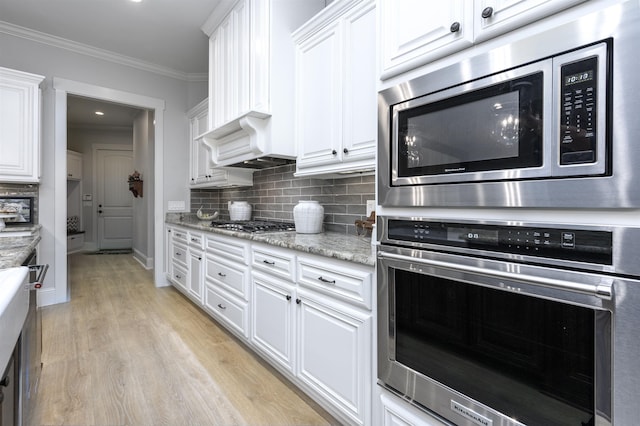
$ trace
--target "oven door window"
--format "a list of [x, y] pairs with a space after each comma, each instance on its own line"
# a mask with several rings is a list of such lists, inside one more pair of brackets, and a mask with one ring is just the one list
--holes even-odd
[[420, 104], [419, 100], [399, 109], [397, 113], [398, 177], [412, 177], [498, 170], [507, 170], [542, 166], [543, 150], [542, 108], [543, 88], [543, 71], [430, 103]]
[[592, 424], [594, 416], [595, 336], [598, 328], [605, 324], [610, 328], [610, 312], [596, 310], [403, 270], [395, 270], [391, 289], [395, 294], [390, 303], [391, 320], [395, 330], [395, 360], [409, 368], [525, 424], [564, 425]]

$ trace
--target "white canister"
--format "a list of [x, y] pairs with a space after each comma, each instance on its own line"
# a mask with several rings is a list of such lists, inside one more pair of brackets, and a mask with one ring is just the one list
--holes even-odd
[[324, 208], [317, 201], [309, 200], [301, 200], [293, 209], [294, 220], [295, 224], [296, 232], [306, 234], [312, 234], [321, 233], [324, 216]]
[[235, 221], [245, 221], [251, 219], [251, 213], [252, 209], [250, 204], [245, 201], [237, 201], [233, 202], [229, 201], [228, 205], [230, 220]]

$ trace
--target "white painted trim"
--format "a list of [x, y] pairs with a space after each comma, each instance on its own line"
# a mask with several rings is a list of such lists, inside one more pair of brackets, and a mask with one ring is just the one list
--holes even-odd
[[153, 269], [153, 258], [148, 257], [138, 250], [134, 249], [134, 253], [133, 258], [139, 263], [147, 270], [149, 270]]
[[58, 303], [56, 296], [56, 288], [45, 288], [37, 291], [37, 306], [41, 307], [46, 306], [53, 305]]
[[4, 21], [0, 21], [0, 32], [17, 37], [82, 54], [114, 63], [131, 67], [168, 77], [190, 82], [208, 81], [208, 73], [187, 73], [138, 59], [70, 40], [16, 25]]
[[[164, 162], [164, 117], [165, 101], [161, 99], [74, 81], [58, 78], [53, 78], [53, 88], [55, 92], [54, 124], [55, 134], [54, 140], [55, 164], [55, 183], [54, 187], [58, 192], [66, 189], [66, 152], [67, 148], [66, 127], [67, 114], [66, 103], [68, 94], [77, 95], [134, 106], [154, 111], [155, 123], [154, 158], [154, 190], [153, 194], [154, 222], [154, 282], [157, 287], [170, 285], [165, 275], [164, 254], [164, 194], [163, 175], [162, 171]], [[53, 297], [47, 293], [46, 300], [51, 304], [69, 301], [69, 289], [67, 285], [66, 226], [66, 197], [57, 196], [54, 203], [55, 220], [53, 229], [55, 242], [55, 252], [60, 254], [54, 256], [55, 278], [55, 286]]]

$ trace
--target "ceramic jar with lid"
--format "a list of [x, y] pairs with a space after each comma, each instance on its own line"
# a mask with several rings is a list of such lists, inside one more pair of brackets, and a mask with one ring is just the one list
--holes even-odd
[[296, 231], [297, 233], [312, 234], [321, 233], [324, 216], [324, 208], [317, 201], [311, 200], [300, 200], [298, 204], [293, 209], [294, 220]]
[[237, 201], [231, 202], [231, 200], [228, 204], [229, 213], [231, 221], [245, 221], [251, 219], [251, 213], [252, 209], [250, 204], [246, 201]]

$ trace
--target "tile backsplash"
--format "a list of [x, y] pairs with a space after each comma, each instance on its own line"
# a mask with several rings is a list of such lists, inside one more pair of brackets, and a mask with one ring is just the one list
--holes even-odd
[[253, 174], [254, 182], [253, 187], [226, 189], [192, 189], [190, 210], [194, 214], [201, 205], [207, 214], [218, 210], [222, 219], [229, 219], [227, 201], [247, 201], [253, 207], [252, 220], [270, 220], [293, 221], [293, 207], [301, 200], [317, 200], [324, 208], [324, 231], [356, 234], [354, 220], [366, 219], [366, 201], [375, 199], [375, 175], [355, 175], [351, 177], [336, 179], [322, 179], [305, 177], [299, 178], [294, 177], [295, 163], [257, 171]]

